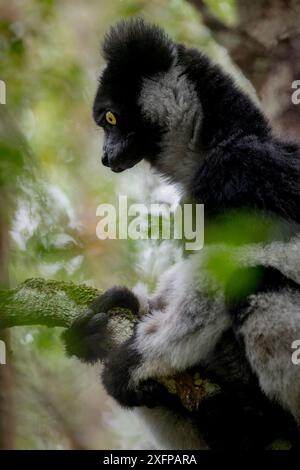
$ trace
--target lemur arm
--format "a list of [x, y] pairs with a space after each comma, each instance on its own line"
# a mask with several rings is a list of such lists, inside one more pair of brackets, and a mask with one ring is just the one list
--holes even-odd
[[[137, 321], [132, 338], [109, 356], [104, 369], [103, 380], [108, 392], [120, 402], [126, 405], [127, 397], [131, 407], [141, 403], [141, 397], [139, 392], [135, 403], [133, 395], [139, 384], [150, 379], [169, 376], [179, 371], [184, 371], [200, 362], [212, 349], [225, 329], [229, 327], [229, 317], [224, 312], [224, 303], [219, 294], [215, 297], [206, 295], [197, 289], [198, 280], [195, 271], [197, 267], [197, 257], [193, 256], [170, 269], [161, 280], [156, 294], [149, 299], [149, 311], [140, 318], [137, 307], [137, 296], [125, 288], [120, 289], [127, 295], [127, 306], [134, 305]], [[73, 326], [65, 335], [68, 352], [88, 361], [103, 359], [103, 330], [105, 326], [105, 311], [114, 306], [120, 306], [120, 297], [123, 301], [122, 306], [125, 306], [124, 297], [120, 295], [118, 288], [107, 292], [103, 304], [100, 298], [97, 304], [92, 305], [89, 311], [75, 322]], [[151, 382], [151, 393], [153, 393], [153, 387]], [[120, 368], [119, 375], [115, 372]], [[146, 304], [140, 301], [139, 305]]]

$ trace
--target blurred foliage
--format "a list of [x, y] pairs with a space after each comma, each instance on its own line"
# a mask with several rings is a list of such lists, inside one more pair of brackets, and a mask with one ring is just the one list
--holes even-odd
[[[101, 131], [97, 130], [91, 118], [91, 109], [101, 62], [99, 44], [110, 24], [124, 17], [140, 15], [163, 26], [175, 39], [203, 49], [232, 69], [229, 59], [222, 49], [212, 41], [210, 33], [202, 24], [199, 13], [185, 0], [120, 0], [112, 2], [107, 0], [22, 0], [0, 3], [0, 79], [5, 81], [7, 89], [6, 105], [0, 105], [0, 194], [7, 225], [0, 228], [10, 233], [9, 266], [10, 283], [14, 285], [29, 277], [46, 277], [90, 283], [105, 288], [115, 283], [131, 284], [139, 279], [144, 279], [153, 287], [158, 274], [181, 254], [167, 243], [158, 244], [152, 241], [101, 241], [96, 238], [96, 207], [102, 202], [116, 203], [118, 195], [128, 193], [132, 201], [153, 201], [157, 183], [147, 182], [143, 165], [128, 175], [113, 175], [100, 165]], [[98, 383], [97, 373], [64, 356], [58, 329], [24, 327], [14, 330], [12, 345], [15, 375], [16, 448], [107, 448], [122, 445], [108, 431], [103, 424], [104, 414], [108, 402]], [[235, 21], [234, 0], [213, 1], [206, 1], [214, 12], [227, 22]]]
[[206, 0], [205, 2], [207, 5], [217, 17], [226, 24], [231, 25], [236, 23], [237, 21], [236, 0]]
[[220, 215], [205, 223], [205, 238], [206, 244], [225, 244], [235, 246], [241, 246], [246, 244], [261, 243], [266, 243], [279, 238], [289, 235], [289, 229], [281, 222], [277, 218], [253, 211], [229, 211], [224, 214]]

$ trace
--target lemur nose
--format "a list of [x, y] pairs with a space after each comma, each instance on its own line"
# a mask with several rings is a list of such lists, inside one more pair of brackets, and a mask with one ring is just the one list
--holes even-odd
[[104, 153], [102, 157], [102, 164], [107, 167], [109, 167], [109, 162], [108, 157], [106, 153]]

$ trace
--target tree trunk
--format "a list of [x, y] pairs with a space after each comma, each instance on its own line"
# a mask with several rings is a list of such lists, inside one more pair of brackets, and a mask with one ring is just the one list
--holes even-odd
[[238, 24], [233, 27], [227, 26], [214, 16], [203, 0], [190, 0], [201, 13], [204, 24], [209, 28], [212, 34], [219, 43], [227, 48], [232, 59], [254, 86], [261, 101], [262, 108], [271, 121], [274, 127], [281, 136], [300, 140], [300, 105], [293, 104], [291, 97], [293, 92], [292, 83], [296, 80], [300, 80], [300, 0], [237, 0]]

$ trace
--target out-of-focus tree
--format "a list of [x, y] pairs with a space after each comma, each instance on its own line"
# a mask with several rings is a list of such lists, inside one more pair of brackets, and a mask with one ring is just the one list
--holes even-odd
[[[6, 104], [0, 105], [0, 192], [1, 286], [14, 285], [26, 277], [39, 276], [89, 281], [100, 276], [105, 264], [100, 262], [101, 256], [109, 256], [109, 246], [96, 242], [95, 231], [96, 218], [95, 214], [96, 200], [113, 191], [112, 183], [103, 181], [103, 186], [92, 176], [96, 174], [96, 135], [91, 119], [91, 103], [97, 76], [86, 62], [85, 50], [80, 49], [79, 31], [87, 33], [93, 13], [100, 5], [95, 2], [85, 9], [86, 25], [81, 29], [82, 14], [66, 2], [40, 2], [32, 0], [27, 2], [14, 1], [0, 5], [0, 78], [6, 82]], [[0, 448], [40, 448], [97, 446], [100, 439], [107, 448], [110, 436], [108, 432], [103, 433], [101, 413], [106, 407], [101, 405], [103, 394], [92, 386], [99, 382], [95, 373], [82, 368], [80, 364], [64, 360], [58, 330], [30, 327], [13, 332], [10, 345], [5, 334], [7, 352], [14, 351], [0, 370], [0, 440]], [[72, 401], [88, 399], [87, 403], [98, 403], [98, 415], [87, 405], [82, 407], [81, 422], [89, 421], [88, 431], [77, 437], [80, 425], [68, 405], [71, 401], [66, 395], [72, 389], [77, 390]], [[92, 53], [96, 70], [98, 57], [98, 36], [94, 30]], [[113, 259], [112, 270], [105, 269], [108, 284], [113, 271]], [[58, 376], [66, 378], [63, 383]]]
[[[208, 0], [189, 0], [201, 13], [203, 21], [215, 39], [229, 51], [231, 57], [254, 86], [261, 101], [262, 108], [282, 136], [288, 138], [300, 139], [300, 106], [292, 102], [291, 96], [295, 89], [291, 85], [300, 78], [300, 0], [233, 0], [233, 2]], [[227, 22], [221, 13], [227, 8], [229, 3], [234, 12], [233, 22]]]

